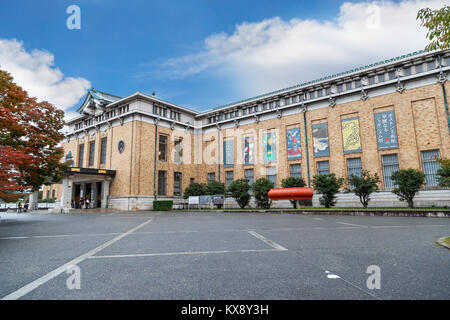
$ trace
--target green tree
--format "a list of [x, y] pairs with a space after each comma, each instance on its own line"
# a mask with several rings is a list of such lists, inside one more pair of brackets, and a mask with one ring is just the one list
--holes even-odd
[[436, 160], [441, 164], [441, 168], [437, 170], [438, 180], [439, 186], [449, 188], [450, 186], [450, 159], [444, 158]]
[[186, 199], [190, 197], [188, 196], [198, 196], [205, 195], [206, 193], [206, 184], [193, 182], [185, 189], [185, 191], [183, 196], [185, 200]]
[[319, 200], [321, 204], [328, 208], [335, 205], [336, 201], [335, 198], [335, 194], [337, 194], [344, 181], [344, 178], [337, 178], [333, 172], [329, 174], [325, 174], [315, 175], [312, 182], [314, 190], [315, 190], [322, 195]]
[[[307, 185], [306, 184], [303, 178], [299, 177], [289, 177], [287, 178], [282, 180], [282, 184], [281, 182], [283, 188], [300, 187], [304, 187]], [[288, 200], [293, 204], [293, 208], [297, 208], [297, 200]]]
[[267, 209], [269, 209], [271, 205], [272, 201], [268, 198], [268, 193], [270, 189], [274, 188], [274, 184], [266, 178], [260, 178], [256, 180], [252, 186], [253, 194], [257, 203], [257, 207]]
[[206, 187], [206, 191], [205, 194], [208, 195], [224, 195], [225, 193], [225, 184], [221, 182], [217, 181], [210, 181]]
[[359, 197], [360, 201], [363, 206], [363, 208], [367, 208], [368, 204], [370, 200], [370, 194], [379, 190], [378, 183], [381, 181], [377, 173], [373, 174], [366, 170], [362, 170], [361, 176], [353, 175], [352, 173], [348, 179], [348, 183], [355, 195]]
[[450, 47], [450, 6], [447, 5], [440, 9], [434, 10], [428, 8], [424, 8], [419, 11], [416, 19], [421, 19], [421, 25], [428, 29], [426, 37], [431, 41], [425, 48], [426, 51], [432, 51], [438, 49], [445, 49]]
[[392, 192], [398, 196], [400, 201], [407, 201], [409, 208], [413, 208], [413, 199], [415, 195], [423, 185], [425, 181], [425, 174], [419, 170], [413, 169], [403, 169], [393, 173], [391, 176], [391, 180], [393, 181], [396, 186]]
[[243, 208], [248, 205], [250, 198], [249, 189], [250, 191], [250, 186], [247, 179], [240, 179], [233, 181], [230, 185], [227, 190], [231, 195], [234, 198], [241, 208]]

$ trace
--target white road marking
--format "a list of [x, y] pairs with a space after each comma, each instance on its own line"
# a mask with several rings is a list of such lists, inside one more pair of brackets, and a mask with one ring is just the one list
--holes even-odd
[[448, 225], [406, 225], [404, 226], [372, 226], [369, 228], [408, 228], [415, 227], [413, 228], [428, 227], [444, 227]]
[[357, 227], [361, 227], [366, 228], [368, 227], [366, 226], [355, 224], [350, 223], [342, 222], [337, 221], [336, 223], [346, 225]]
[[248, 233], [261, 240], [269, 245], [274, 248], [278, 250], [285, 251], [289, 250], [288, 249], [280, 245], [265, 237], [255, 232], [256, 231], [249, 230]]
[[116, 237], [80, 256], [74, 259], [52, 271], [47, 274], [28, 284], [6, 296], [0, 300], [16, 300], [27, 294], [35, 289], [41, 285], [56, 277], [62, 273], [67, 271], [68, 268], [74, 265], [76, 265], [87, 259], [102, 250], [116, 242], [135, 231], [141, 228], [152, 221], [153, 218], [133, 228], [126, 232], [121, 234]]
[[233, 250], [211, 251], [191, 251], [183, 252], [161, 253], [151, 253], [135, 254], [113, 255], [94, 256], [90, 256], [89, 259], [98, 259], [117, 258], [121, 258], [144, 257], [165, 256], [188, 255], [196, 255], [213, 254], [236, 253], [260, 252], [269, 252], [282, 251], [279, 249], [249, 249], [247, 250]]
[[6, 237], [0, 237], [0, 240], [6, 240], [25, 239], [30, 239], [49, 238], [56, 238], [71, 237], [75, 237], [94, 236], [104, 236], [115, 235], [119, 235], [122, 233], [102, 233], [100, 234], [76, 234], [56, 235], [51, 235], [31, 236], [26, 236]]
[[326, 271], [324, 272], [327, 274], [327, 278], [332, 279], [340, 279], [341, 277], [335, 274], [330, 273], [332, 272]]
[[315, 220], [323, 221], [323, 218], [312, 218]]

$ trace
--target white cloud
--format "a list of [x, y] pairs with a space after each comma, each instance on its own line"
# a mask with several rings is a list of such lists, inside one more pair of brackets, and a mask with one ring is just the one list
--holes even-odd
[[60, 109], [66, 109], [75, 105], [91, 86], [90, 82], [83, 78], [64, 77], [63, 73], [59, 69], [54, 66], [54, 56], [49, 52], [41, 50], [34, 50], [28, 53], [23, 47], [23, 43], [16, 40], [0, 39], [0, 68], [9, 72], [14, 78], [15, 82], [28, 92], [29, 96], [37, 97], [38, 100], [45, 100], [51, 103], [56, 107]]
[[181, 78], [204, 72], [211, 72], [228, 76], [242, 95], [253, 95], [281, 88], [382, 60], [423, 49], [427, 43], [425, 30], [416, 19], [418, 10], [424, 7], [441, 8], [447, 1], [431, 0], [405, 1], [400, 2], [380, 1], [341, 4], [339, 15], [334, 20], [324, 21], [293, 19], [287, 22], [277, 17], [253, 23], [244, 22], [236, 26], [233, 34], [214, 34], [206, 38], [201, 52], [167, 60], [161, 67], [166, 75]]

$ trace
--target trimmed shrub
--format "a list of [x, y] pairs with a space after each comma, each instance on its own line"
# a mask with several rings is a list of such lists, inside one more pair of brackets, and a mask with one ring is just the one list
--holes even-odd
[[[307, 185], [306, 184], [303, 178], [299, 177], [289, 177], [287, 178], [282, 180], [282, 186], [283, 188], [298, 187], [304, 187]], [[288, 200], [293, 204], [293, 208], [297, 208], [297, 201], [301, 201], [299, 200]]]
[[314, 190], [323, 195], [320, 199], [320, 204], [324, 205], [327, 208], [334, 206], [336, 202], [335, 198], [335, 194], [337, 194], [344, 181], [344, 178], [337, 178], [334, 173], [324, 174], [314, 176], [312, 181]]
[[274, 188], [274, 184], [266, 178], [260, 178], [256, 180], [252, 186], [253, 194], [255, 198], [257, 203], [257, 207], [267, 209], [269, 209], [271, 205], [272, 201], [268, 198], [268, 193], [270, 189]]
[[184, 199], [188, 199], [190, 195], [191, 196], [198, 196], [205, 195], [206, 193], [206, 184], [193, 182], [185, 189], [184, 196], [183, 194]]
[[153, 210], [156, 211], [167, 211], [172, 210], [173, 202], [172, 200], [157, 200], [153, 201]]
[[439, 186], [449, 188], [450, 186], [450, 159], [444, 158], [440, 159], [437, 159], [437, 162], [441, 164], [441, 168], [437, 170], [438, 180]]
[[370, 200], [370, 194], [379, 190], [378, 184], [380, 180], [376, 172], [373, 176], [368, 170], [362, 170], [362, 175], [358, 176], [351, 174], [348, 180], [349, 189], [353, 192], [359, 197], [360, 201], [363, 206], [363, 208], [367, 208], [368, 204]]
[[221, 182], [217, 181], [210, 181], [206, 187], [206, 190], [205, 195], [224, 195], [225, 193], [225, 184]]
[[248, 205], [250, 198], [249, 189], [250, 191], [250, 186], [247, 179], [240, 179], [233, 181], [230, 185], [227, 190], [231, 195], [234, 198], [241, 208], [243, 208]]
[[413, 199], [415, 195], [423, 185], [425, 181], [425, 174], [419, 170], [413, 169], [402, 169], [391, 174], [391, 179], [396, 186], [392, 192], [398, 196], [400, 201], [407, 201], [409, 208], [413, 208]]

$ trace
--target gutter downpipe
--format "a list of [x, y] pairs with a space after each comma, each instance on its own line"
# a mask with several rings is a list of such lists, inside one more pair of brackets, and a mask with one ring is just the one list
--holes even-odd
[[158, 200], [157, 199], [156, 185], [156, 181], [157, 165], [156, 167], [157, 161], [157, 149], [158, 131], [158, 126], [159, 118], [157, 119], [155, 119], [155, 136], [154, 155], [154, 201]]
[[217, 124], [218, 134], [218, 143], [217, 141], [218, 145], [218, 180], [220, 183], [221, 179], [220, 181], [221, 176], [220, 167], [220, 126], [221, 125]]
[[308, 187], [312, 186], [311, 185], [310, 180], [310, 176], [309, 157], [308, 136], [307, 135], [307, 128], [306, 115], [307, 109], [302, 100], [302, 108], [304, 120], [305, 139], [306, 149], [306, 153], [307, 169]]
[[447, 97], [445, 87], [445, 83], [446, 79], [442, 71], [442, 67], [441, 56], [440, 54], [438, 57], [440, 72], [439, 78], [439, 82], [441, 83], [443, 94], [444, 102], [447, 118], [447, 120], [449, 132], [450, 134], [450, 118], [447, 100]]

